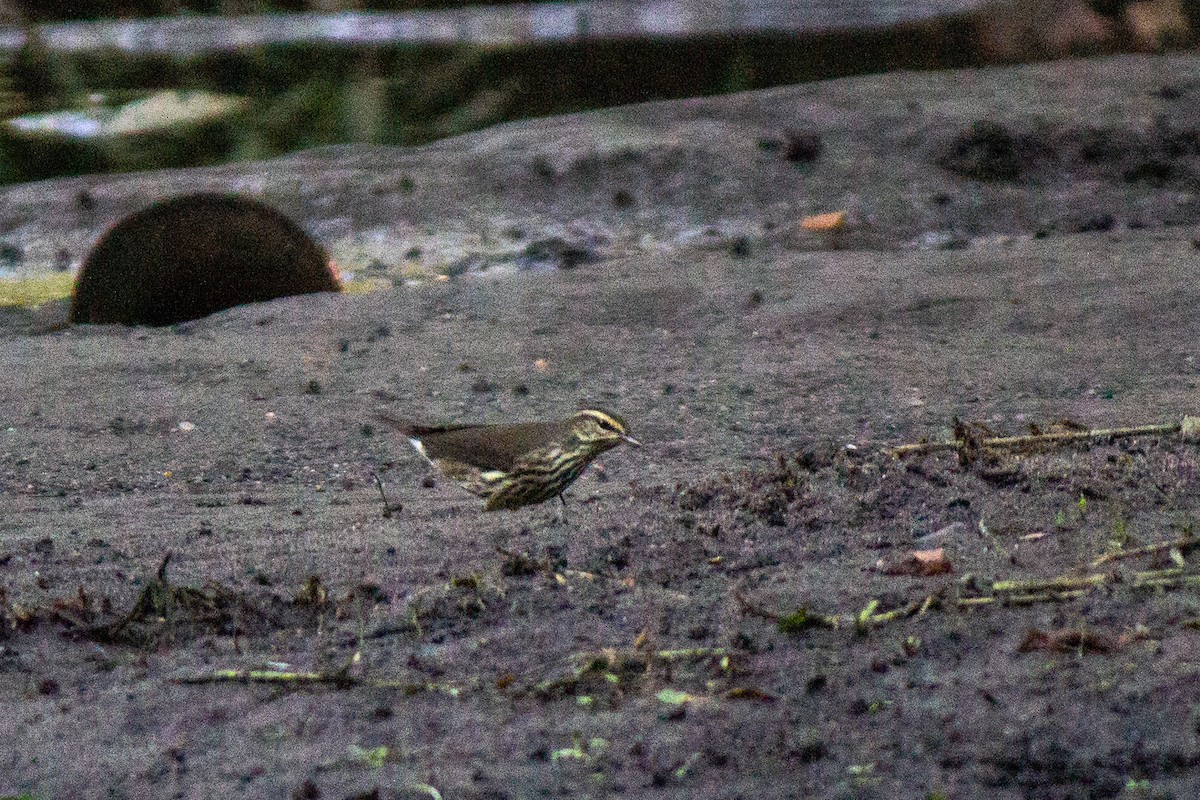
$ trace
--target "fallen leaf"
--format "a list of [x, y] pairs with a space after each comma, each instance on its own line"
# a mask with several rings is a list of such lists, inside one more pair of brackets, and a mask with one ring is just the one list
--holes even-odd
[[890, 563], [884, 563], [880, 564], [880, 570], [887, 575], [930, 576], [952, 572], [952, 564], [945, 554], [943, 547], [929, 550], [912, 551], [900, 558]]
[[656, 695], [656, 699], [665, 704], [676, 705], [681, 705], [695, 699], [694, 697], [686, 692], [679, 690], [667, 688], [659, 691]]
[[804, 217], [801, 222], [801, 227], [806, 230], [820, 232], [841, 230], [845, 226], [847, 217], [845, 210]]
[[1123, 646], [1127, 642], [1122, 638], [1117, 639], [1097, 633], [1076, 629], [1062, 629], [1048, 632], [1035, 629], [1030, 629], [1018, 648], [1019, 652], [1049, 651], [1066, 653], [1077, 652], [1107, 654]]
[[725, 698], [735, 700], [739, 699], [748, 700], [756, 700], [764, 702], [775, 702], [776, 697], [760, 689], [747, 687], [739, 687], [728, 690], [725, 694]]

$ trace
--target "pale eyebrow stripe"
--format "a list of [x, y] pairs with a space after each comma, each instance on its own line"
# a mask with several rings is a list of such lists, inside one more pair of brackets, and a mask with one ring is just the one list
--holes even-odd
[[624, 430], [625, 426], [621, 422], [610, 415], [594, 409], [586, 411], [588, 415], [600, 420], [606, 421], [618, 430]]

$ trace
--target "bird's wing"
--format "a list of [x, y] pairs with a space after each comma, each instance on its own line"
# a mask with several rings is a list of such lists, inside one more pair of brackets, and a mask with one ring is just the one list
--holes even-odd
[[475, 425], [436, 427], [419, 427], [411, 436], [420, 439], [430, 459], [451, 459], [489, 470], [510, 470], [520, 457], [531, 451], [539, 449], [564, 435], [563, 423], [544, 422], [494, 426]]

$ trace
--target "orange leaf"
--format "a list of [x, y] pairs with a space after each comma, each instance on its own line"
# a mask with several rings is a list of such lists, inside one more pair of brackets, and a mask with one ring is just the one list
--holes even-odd
[[805, 217], [801, 222], [801, 227], [806, 230], [813, 231], [834, 231], [842, 229], [845, 225], [847, 216], [845, 211], [832, 212]]
[[952, 571], [952, 564], [945, 555], [943, 547], [930, 550], [913, 551], [890, 563], [881, 564], [881, 570], [887, 575], [929, 576], [948, 573]]

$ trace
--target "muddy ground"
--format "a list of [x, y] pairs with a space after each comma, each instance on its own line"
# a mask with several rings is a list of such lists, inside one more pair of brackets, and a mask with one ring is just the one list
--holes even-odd
[[[45, 334], [32, 313], [3, 311], [0, 328], [0, 792], [35, 797], [449, 797], [1188, 798], [1200, 795], [1200, 608], [1190, 539], [1200, 514], [1200, 446], [1170, 432], [1004, 451], [970, 448], [893, 459], [888, 446], [952, 436], [955, 418], [971, 423], [970, 438], [1044, 430], [1174, 423], [1198, 411], [1200, 58], [1144, 56], [979, 72], [888, 76], [522, 123], [412, 151], [341, 149], [213, 170], [83, 179], [15, 188], [0, 197], [0, 226], [29, 269], [81, 250], [120, 214], [174, 190], [224, 187], [262, 196], [299, 218], [349, 268], [379, 275], [386, 286], [368, 294], [282, 299], [159, 330], [85, 326]], [[551, 505], [490, 514], [371, 421], [378, 408], [431, 420], [497, 421], [562, 416], [584, 402], [620, 412], [644, 447], [614, 449], [571, 490], [565, 524]], [[807, 213], [847, 209], [845, 232], [812, 234], [796, 224]], [[912, 552], [940, 549], [949, 573], [906, 575]]]

